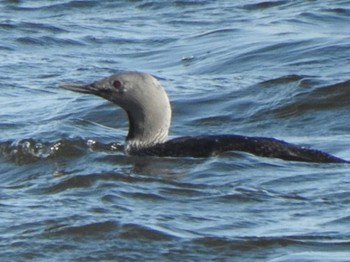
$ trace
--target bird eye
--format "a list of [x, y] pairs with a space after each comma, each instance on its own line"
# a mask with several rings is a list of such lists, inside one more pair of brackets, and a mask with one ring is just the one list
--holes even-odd
[[113, 82], [113, 86], [118, 90], [120, 90], [122, 86], [122, 83], [119, 81], [117, 80]]

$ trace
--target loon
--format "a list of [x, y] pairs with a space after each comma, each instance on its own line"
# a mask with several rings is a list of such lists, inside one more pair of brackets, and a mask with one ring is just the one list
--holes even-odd
[[129, 121], [129, 130], [126, 139], [126, 145], [124, 149], [126, 155], [139, 156], [180, 157], [206, 157], [228, 151], [238, 151], [250, 153], [259, 156], [266, 157], [277, 158], [289, 161], [296, 161], [320, 163], [347, 163], [348, 161], [342, 159], [321, 151], [307, 148], [289, 143], [284, 141], [272, 138], [235, 135], [210, 135], [190, 136], [175, 138], [167, 141], [168, 134], [171, 122], [171, 108], [168, 96], [159, 81], [153, 76], [147, 73], [135, 72], [124, 72], [117, 73], [98, 81], [86, 84], [74, 83], [63, 83], [58, 86], [61, 88], [81, 93], [97, 95], [116, 104], [125, 110]]

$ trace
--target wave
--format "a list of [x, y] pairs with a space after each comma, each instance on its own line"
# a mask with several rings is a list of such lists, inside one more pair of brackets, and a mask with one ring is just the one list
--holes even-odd
[[147, 226], [131, 223], [122, 224], [118, 222], [109, 220], [102, 222], [96, 222], [79, 225], [67, 226], [65, 225], [48, 228], [45, 232], [46, 235], [57, 236], [65, 235], [84, 236], [94, 236], [95, 239], [100, 233], [103, 238], [107, 238], [106, 234], [111, 235], [118, 238], [125, 239], [131, 240], [129, 239], [160, 241], [167, 241], [175, 239], [176, 237], [164, 231]]
[[[231, 257], [236, 254], [240, 261], [243, 258], [248, 257], [247, 261], [255, 261], [255, 259], [249, 255], [263, 250], [265, 254], [271, 252], [278, 254], [281, 250], [285, 251], [283, 255], [276, 256], [276, 258], [268, 261], [280, 262], [285, 261], [347, 261], [348, 259], [349, 253], [343, 251], [348, 249], [349, 241], [343, 241], [335, 242], [330, 238], [326, 236], [311, 236], [311, 237], [303, 235], [298, 236], [282, 236], [248, 237], [227, 238], [223, 237], [205, 237], [194, 239], [192, 242], [197, 245], [201, 245], [205, 248], [206, 252], [210, 252], [211, 254], [220, 253], [221, 257], [224, 255]], [[322, 248], [330, 249], [339, 251], [330, 254], [328, 251], [322, 252]], [[304, 247], [298, 252], [295, 248], [297, 247]], [[302, 252], [303, 249], [308, 250], [308, 252]], [[339, 252], [339, 258], [337, 255]]]
[[116, 222], [112, 221], [106, 221], [102, 222], [98, 222], [81, 225], [68, 226], [64, 225], [57, 225], [53, 227], [47, 228], [44, 233], [48, 235], [57, 235], [55, 236], [64, 235], [89, 236], [99, 234], [104, 234], [110, 232], [112, 232], [119, 229], [120, 225]]
[[[46, 1], [44, 4], [38, 3], [32, 4], [35, 2], [31, 3], [19, 4], [8, 4], [6, 7], [11, 10], [20, 11], [57, 11], [73, 9], [91, 8], [96, 6], [101, 2], [97, 1], [82, 1], [74, 0], [65, 3], [53, 4], [46, 4]], [[16, 1], [11, 1], [12, 3], [16, 3]]]
[[[350, 79], [342, 82], [327, 84], [323, 81], [312, 76], [292, 74], [266, 80], [243, 89], [232, 92], [232, 94], [224, 94], [229, 98], [227, 102], [222, 102], [220, 106], [227, 112], [235, 112], [234, 119], [230, 121], [239, 120], [241, 124], [248, 121], [254, 123], [258, 121], [273, 122], [282, 119], [286, 123], [293, 120], [293, 125], [299, 124], [305, 125], [303, 118], [312, 117], [315, 124], [318, 120], [320, 125], [326, 116], [331, 117], [337, 116], [339, 118], [345, 117], [344, 112], [348, 111], [350, 95]], [[254, 99], [250, 98], [251, 93], [255, 93]], [[339, 123], [333, 121], [334, 125]], [[231, 98], [235, 103], [230, 102]]]
[[308, 251], [304, 252], [298, 252], [285, 255], [282, 256], [278, 258], [270, 260], [272, 262], [291, 262], [295, 261], [306, 262], [316, 261], [321, 262], [345, 262], [349, 261], [349, 252], [342, 251], [338, 251], [334, 253], [331, 254], [327, 251]]
[[[326, 110], [335, 113], [330, 109], [345, 108], [349, 106], [350, 94], [350, 80], [334, 84], [320, 86], [318, 87], [311, 87], [311, 85], [305, 83], [311, 79], [304, 76], [290, 76], [272, 80], [274, 81], [266, 81], [260, 85], [273, 87], [277, 84], [285, 84], [289, 82], [296, 82], [295, 88], [291, 95], [284, 102], [279, 104], [277, 108], [273, 109], [270, 113], [276, 113], [281, 116], [296, 114], [300, 115], [310, 111], [316, 111], [318, 112]], [[309, 86], [310, 88], [304, 89]]]
[[97, 142], [93, 140], [75, 139], [62, 139], [55, 142], [43, 142], [32, 139], [23, 139], [16, 141], [6, 141], [0, 143], [0, 154], [6, 159], [20, 165], [27, 164], [43, 160], [65, 157], [78, 157], [84, 154], [89, 150], [100, 151], [115, 152], [115, 151], [119, 152], [123, 151], [123, 146], [116, 143], [105, 144]]
[[253, 11], [265, 9], [282, 6], [287, 4], [291, 2], [288, 1], [282, 0], [278, 1], [264, 1], [252, 4], [246, 4], [241, 8], [249, 11]]
[[81, 42], [76, 40], [66, 39], [61, 39], [56, 37], [46, 36], [40, 36], [38, 37], [20, 37], [16, 39], [17, 42], [21, 44], [28, 45], [50, 46], [51, 45], [69, 45], [82, 46], [85, 44]]

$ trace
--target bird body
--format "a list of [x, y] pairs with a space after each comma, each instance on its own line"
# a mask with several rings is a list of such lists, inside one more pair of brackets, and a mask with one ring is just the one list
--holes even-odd
[[114, 74], [108, 77], [90, 84], [63, 83], [59, 87], [77, 92], [97, 95], [116, 104], [125, 110], [129, 121], [129, 130], [126, 140], [125, 153], [128, 155], [147, 156], [170, 157], [205, 157], [227, 151], [241, 151], [265, 157], [272, 157], [287, 160], [310, 162], [329, 163], [343, 163], [347, 161], [318, 150], [310, 149], [272, 138], [243, 136], [239, 135], [208, 135], [181, 137], [166, 141], [169, 132], [171, 121], [171, 108], [169, 99], [164, 89], [158, 80], [150, 74], [135, 72], [125, 72]]

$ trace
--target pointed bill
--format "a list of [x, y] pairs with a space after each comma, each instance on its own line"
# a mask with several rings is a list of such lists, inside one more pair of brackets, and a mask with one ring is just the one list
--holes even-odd
[[90, 94], [96, 94], [96, 90], [97, 91], [93, 84], [88, 84], [70, 83], [61, 83], [57, 86], [60, 88], [76, 92]]

